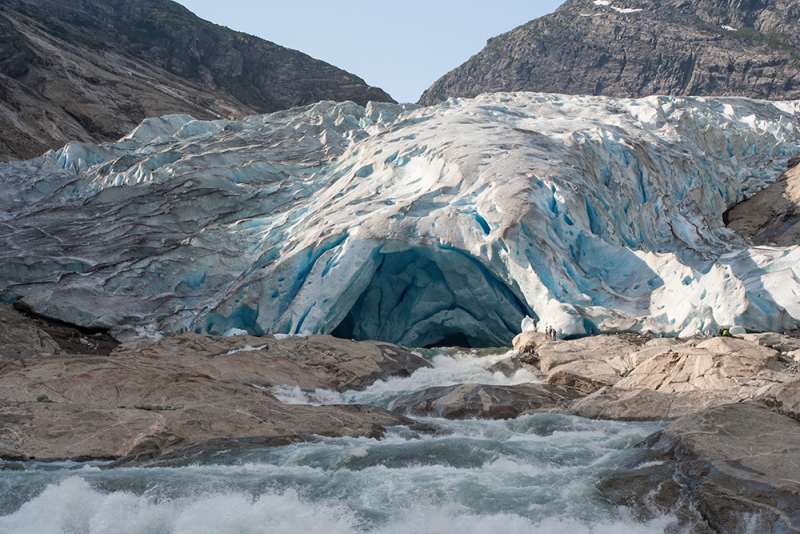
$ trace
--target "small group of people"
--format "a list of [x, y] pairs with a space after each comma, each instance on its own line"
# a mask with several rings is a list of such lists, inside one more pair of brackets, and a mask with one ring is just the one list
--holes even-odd
[[546, 326], [545, 331], [546, 334], [549, 339], [551, 339], [555, 340], [556, 338], [556, 330], [550, 326]]

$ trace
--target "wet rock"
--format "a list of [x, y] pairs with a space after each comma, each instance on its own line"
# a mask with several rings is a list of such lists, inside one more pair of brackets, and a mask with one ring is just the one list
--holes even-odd
[[392, 405], [392, 411], [396, 413], [405, 413], [418, 416], [433, 416], [454, 419], [478, 418], [483, 419], [507, 419], [514, 418], [523, 413], [561, 411], [567, 402], [577, 397], [577, 393], [567, 389], [544, 384], [524, 384], [512, 386], [503, 386], [472, 384], [460, 384], [451, 386], [430, 388], [398, 398]]
[[578, 399], [571, 404], [567, 413], [587, 418], [626, 421], [656, 421], [671, 420], [712, 407], [735, 402], [738, 400], [737, 393], [724, 391], [691, 391], [679, 393], [663, 393], [651, 390], [628, 391], [605, 387], [588, 396]]
[[429, 363], [397, 346], [381, 343], [357, 343], [324, 336], [282, 339], [241, 336], [226, 338], [182, 333], [145, 346], [138, 344], [121, 345], [111, 356], [52, 355], [7, 361], [0, 370], [0, 457], [10, 459], [117, 458], [121, 457], [152, 458], [183, 448], [197, 446], [210, 440], [303, 435], [342, 436], [380, 436], [387, 426], [414, 424], [412, 420], [380, 409], [366, 406], [326, 406], [284, 405], [265, 389], [271, 386], [285, 384], [310, 389], [343, 389], [363, 387], [382, 377], [403, 375]]
[[650, 502], [643, 502], [642, 496], [663, 484], [679, 483], [680, 490], [673, 488], [665, 495], [660, 505], [662, 509], [681, 507], [680, 497], [685, 496], [684, 503], [696, 503], [696, 509], [714, 531], [729, 533], [762, 532], [792, 532], [800, 530], [800, 431], [800, 421], [772, 412], [761, 404], [749, 402], [722, 406], [680, 418], [661, 431], [647, 438], [641, 446], [648, 447], [652, 453], [649, 464], [656, 469], [644, 478], [640, 469], [617, 473], [599, 485], [600, 491], [616, 504], [627, 504], [646, 514]]
[[487, 370], [492, 373], [500, 372], [507, 377], [512, 377], [518, 370], [524, 370], [536, 375], [540, 375], [538, 368], [536, 366], [529, 363], [526, 357], [527, 355], [514, 355], [500, 361], [489, 367]]
[[643, 462], [628, 469], [609, 475], [598, 484], [598, 488], [608, 501], [617, 506], [624, 507], [638, 520], [644, 522], [666, 515], [672, 515], [678, 521], [665, 528], [665, 534], [711, 534], [718, 532], [711, 528], [699, 512], [690, 501], [687, 489], [674, 480], [673, 466], [663, 460], [657, 459]]

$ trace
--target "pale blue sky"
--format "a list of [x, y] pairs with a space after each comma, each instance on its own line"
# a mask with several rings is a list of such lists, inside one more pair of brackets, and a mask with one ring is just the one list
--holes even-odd
[[298, 50], [360, 76], [368, 83], [382, 88], [400, 102], [416, 102], [423, 91], [441, 76], [464, 62], [484, 47], [488, 39], [555, 10], [564, 0], [405, 0], [401, 2], [390, 2], [383, 0], [176, 0], [200, 17], [229, 28], [258, 36], [283, 46]]

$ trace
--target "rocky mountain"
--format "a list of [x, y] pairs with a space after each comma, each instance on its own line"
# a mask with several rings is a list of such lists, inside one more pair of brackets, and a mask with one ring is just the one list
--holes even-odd
[[428, 105], [454, 97], [469, 97], [488, 92], [533, 91], [625, 97], [639, 97], [651, 95], [684, 95], [744, 96], [762, 99], [800, 99], [800, 35], [797, 30], [800, 17], [800, 3], [789, 0], [568, 0], [553, 14], [537, 19], [490, 40], [481, 52], [434, 83], [421, 97], [420, 103]]
[[204, 21], [180, 5], [168, 0], [4, 0], [0, 6], [0, 160], [31, 158], [73, 140], [96, 142], [117, 140], [146, 118], [177, 113], [189, 114], [199, 119], [240, 118], [248, 115], [276, 111], [324, 100], [353, 101], [363, 105], [370, 101], [394, 102], [389, 95], [354, 75], [296, 51]]

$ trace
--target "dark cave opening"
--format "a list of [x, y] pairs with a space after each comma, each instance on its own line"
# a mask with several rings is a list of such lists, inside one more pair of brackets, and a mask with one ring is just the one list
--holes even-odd
[[409, 347], [439, 347], [452, 346], [475, 348], [509, 346], [514, 336], [519, 333], [522, 319], [531, 312], [519, 297], [475, 258], [457, 250], [429, 247], [413, 247], [405, 250], [383, 254], [379, 265], [368, 286], [332, 333], [336, 337], [359, 340], [381, 340]]

